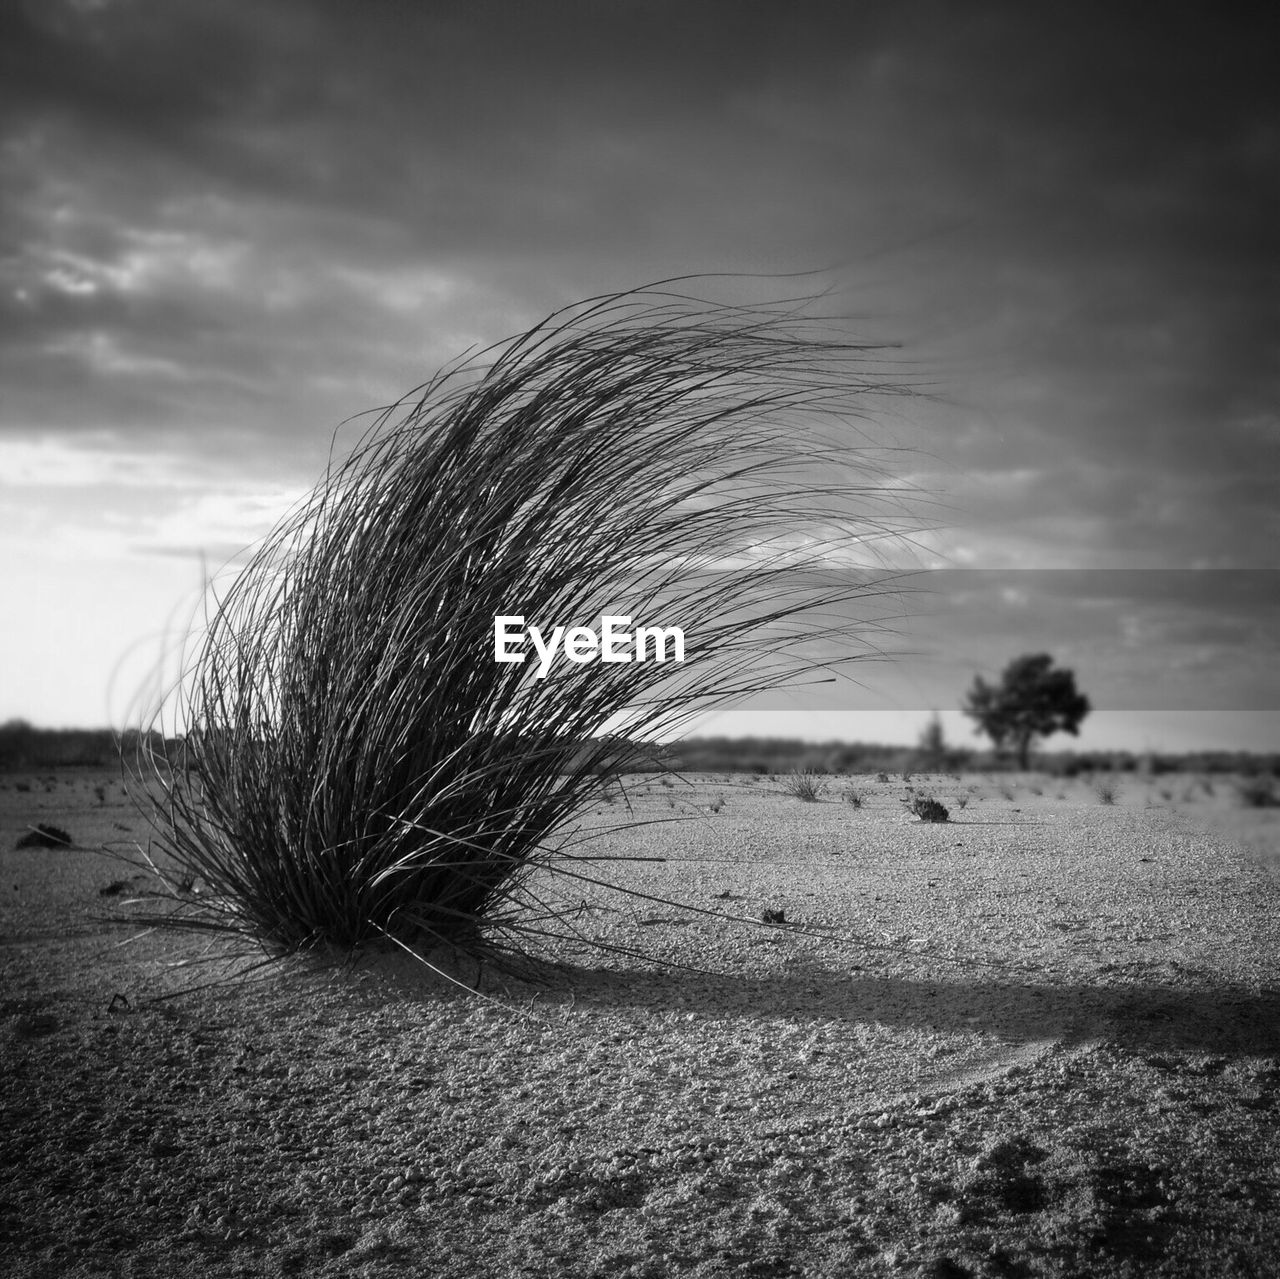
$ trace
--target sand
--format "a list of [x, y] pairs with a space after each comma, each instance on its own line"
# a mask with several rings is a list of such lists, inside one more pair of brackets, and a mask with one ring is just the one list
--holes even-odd
[[[146, 882], [88, 848], [147, 837], [115, 778], [72, 772], [0, 778], [5, 1141], [1, 1266], [13, 1274], [248, 1275], [1242, 1275], [1264, 1273], [1280, 1250], [1276, 1127], [1280, 1106], [1280, 910], [1261, 852], [1277, 846], [1270, 811], [1243, 812], [1228, 785], [1178, 777], [1126, 782], [1111, 806], [1084, 783], [1032, 777], [914, 779], [951, 810], [945, 825], [915, 819], [902, 780], [835, 779], [818, 804], [789, 797], [780, 779], [699, 777], [690, 785], [640, 777], [590, 819], [600, 837], [582, 850], [607, 859], [576, 866], [648, 895], [641, 899], [560, 875], [545, 875], [538, 890], [574, 906], [579, 939], [548, 948], [560, 965], [544, 986], [458, 965], [456, 978], [481, 982], [481, 997], [382, 955], [345, 972], [294, 961], [207, 990], [181, 991], [225, 976], [220, 943], [106, 924]], [[83, 849], [13, 851], [20, 832], [42, 820], [68, 829]]]

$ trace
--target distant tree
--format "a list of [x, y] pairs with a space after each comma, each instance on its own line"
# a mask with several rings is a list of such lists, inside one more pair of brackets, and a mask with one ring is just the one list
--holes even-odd
[[1060, 731], [1077, 734], [1080, 723], [1090, 710], [1089, 700], [1077, 691], [1073, 671], [1053, 667], [1053, 661], [1049, 654], [1032, 654], [1016, 658], [1004, 669], [999, 685], [989, 685], [978, 675], [961, 709], [977, 722], [976, 731], [990, 736], [997, 753], [1009, 746], [1016, 752], [1019, 768], [1026, 770], [1034, 741]]
[[947, 750], [943, 726], [939, 715], [935, 712], [925, 726], [920, 736], [917, 754], [922, 766], [929, 769], [937, 769], [943, 767], [947, 757]]

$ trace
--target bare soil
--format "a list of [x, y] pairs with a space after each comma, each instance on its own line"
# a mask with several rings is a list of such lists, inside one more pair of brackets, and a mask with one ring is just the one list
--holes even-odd
[[[606, 859], [575, 867], [647, 895], [641, 899], [565, 875], [545, 875], [537, 889], [574, 907], [579, 939], [548, 944], [546, 985], [456, 967], [480, 995], [382, 955], [344, 971], [298, 960], [253, 972], [227, 965], [219, 943], [117, 924], [146, 880], [93, 850], [147, 838], [116, 777], [70, 772], [0, 778], [0, 1098], [0, 1270], [17, 1275], [628, 1276], [1237, 1276], [1274, 1274], [1280, 1250], [1280, 889], [1268, 870], [1280, 848], [1274, 810], [1243, 810], [1228, 783], [1181, 777], [1125, 782], [1111, 805], [1088, 785], [1034, 777], [913, 780], [951, 810], [945, 825], [915, 819], [903, 780], [834, 779], [817, 804], [789, 797], [781, 779], [700, 777], [689, 785], [639, 777], [591, 820], [601, 836], [584, 851]], [[42, 821], [70, 831], [77, 848], [15, 850], [22, 833]], [[628, 817], [653, 824], [609, 831]]]

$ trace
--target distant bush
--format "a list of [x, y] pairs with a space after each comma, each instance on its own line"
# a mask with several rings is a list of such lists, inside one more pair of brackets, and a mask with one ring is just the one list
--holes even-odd
[[1277, 795], [1275, 778], [1261, 773], [1241, 780], [1236, 785], [1237, 794], [1243, 806], [1255, 808], [1266, 808], [1280, 806], [1280, 795]]
[[1095, 780], [1093, 784], [1094, 793], [1101, 804], [1108, 805], [1114, 804], [1118, 795], [1119, 787], [1117, 780], [1111, 777], [1103, 777]]
[[22, 849], [38, 847], [45, 848], [60, 848], [73, 847], [74, 841], [70, 834], [58, 827], [41, 823], [20, 838], [14, 847]]

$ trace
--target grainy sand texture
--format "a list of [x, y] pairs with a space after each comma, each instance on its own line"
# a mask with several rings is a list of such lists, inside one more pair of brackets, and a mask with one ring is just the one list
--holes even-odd
[[[368, 956], [349, 971], [294, 960], [209, 989], [176, 993], [228, 975], [209, 940], [102, 924], [92, 915], [127, 915], [145, 879], [87, 849], [147, 837], [115, 778], [70, 772], [0, 778], [4, 1085], [0, 1268], [16, 1275], [1040, 1276], [1260, 1275], [1280, 1256], [1278, 892], [1260, 857], [1275, 836], [1268, 812], [1245, 814], [1189, 779], [1126, 782], [1110, 805], [1085, 783], [1033, 776], [913, 779], [951, 811], [949, 823], [919, 822], [902, 779], [833, 778], [818, 803], [802, 803], [770, 777], [634, 778], [593, 816], [601, 837], [580, 850], [607, 859], [575, 866], [648, 895], [640, 898], [546, 871], [535, 887], [574, 908], [575, 937], [548, 944], [544, 984], [456, 966], [479, 996], [390, 956]], [[19, 836], [40, 821], [67, 828], [82, 848], [14, 850]]]

